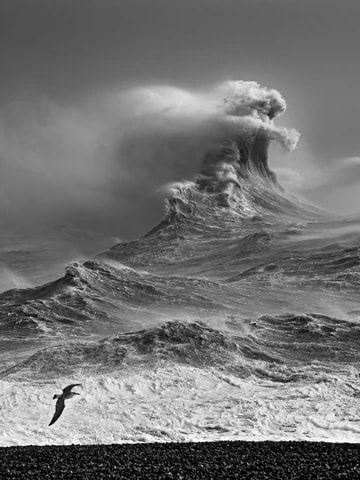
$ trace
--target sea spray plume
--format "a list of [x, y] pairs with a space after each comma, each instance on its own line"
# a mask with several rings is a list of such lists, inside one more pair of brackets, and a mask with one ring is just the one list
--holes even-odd
[[257, 116], [264, 120], [267, 118], [271, 119], [285, 112], [287, 106], [285, 101], [279, 92], [274, 89], [270, 89], [261, 86], [256, 82], [229, 81], [219, 87], [219, 91], [224, 98], [224, 107], [227, 114], [237, 116]]
[[[271, 140], [275, 140], [286, 149], [290, 151], [295, 148], [299, 138], [299, 134], [295, 129], [279, 128], [274, 123], [272, 119], [286, 111], [286, 103], [278, 91], [261, 86], [255, 82], [232, 81], [226, 83], [219, 87], [218, 94], [224, 96], [223, 105], [224, 114], [223, 121], [231, 129], [229, 124], [234, 123], [232, 132], [229, 132], [232, 140], [235, 140], [242, 158], [242, 163], [246, 163], [261, 174], [268, 173], [267, 156], [268, 147]], [[252, 153], [252, 162], [248, 161]]]
[[140, 184], [147, 188], [184, 178], [192, 177], [201, 170], [199, 175], [217, 177], [220, 183], [238, 183], [239, 168], [244, 172], [258, 173], [275, 181], [275, 174], [269, 170], [267, 159], [269, 143], [274, 140], [288, 150], [294, 149], [300, 135], [295, 130], [277, 127], [272, 119], [286, 110], [286, 104], [279, 92], [262, 87], [254, 82], [224, 82], [218, 87], [199, 92], [189, 92], [175, 88], [159, 87], [136, 89], [129, 94], [126, 102], [134, 102], [132, 108], [136, 115], [132, 117], [131, 125], [119, 149], [119, 157], [122, 158], [121, 166], [131, 170], [137, 164], [136, 177]]
[[0, 292], [12, 288], [25, 288], [29, 287], [31, 282], [19, 273], [12, 269], [0, 263]]
[[[138, 235], [158, 221], [161, 216], [162, 198], [156, 193], [161, 186], [182, 179], [192, 179], [202, 168], [202, 159], [217, 144], [236, 143], [244, 170], [267, 173], [268, 168], [259, 166], [260, 162], [255, 162], [256, 144], [258, 153], [267, 149], [267, 143], [275, 140], [289, 150], [296, 144], [297, 133], [274, 125], [273, 118], [284, 111], [285, 103], [278, 92], [261, 87], [253, 82], [225, 82], [219, 86], [191, 90], [161, 85], [107, 92], [99, 92], [76, 106], [56, 105], [52, 101], [32, 99], [27, 102], [15, 102], [0, 114], [0, 157], [2, 172], [0, 182], [1, 195], [7, 199], [8, 205], [3, 207], [24, 220], [49, 222], [55, 217], [59, 221], [125, 237]], [[219, 176], [223, 179], [238, 176], [225, 160], [222, 175], [219, 162]], [[252, 162], [245, 160], [253, 151]]]
[[[300, 134], [296, 130], [276, 127], [273, 119], [285, 111], [287, 105], [279, 92], [262, 87], [258, 83], [237, 81], [225, 83], [213, 89], [201, 94], [186, 95], [181, 92], [177, 95], [171, 90], [171, 99], [179, 99], [173, 105], [165, 101], [170, 99], [160, 98], [157, 111], [153, 101], [161, 94], [150, 95], [151, 102], [143, 101], [147, 107], [146, 114], [150, 116], [149, 105], [154, 109], [154, 114], [152, 128], [157, 129], [161, 125], [161, 135], [153, 134], [148, 149], [155, 156], [154, 168], [159, 167], [160, 176], [162, 169], [162, 152], [169, 152], [165, 161], [176, 161], [179, 173], [188, 165], [197, 165], [197, 175], [192, 187], [204, 192], [220, 194], [218, 198], [223, 207], [227, 205], [229, 198], [234, 198], [244, 185], [244, 180], [253, 177], [278, 186], [275, 173], [270, 170], [268, 163], [268, 152], [271, 141], [275, 141], [288, 150], [295, 148]], [[168, 189], [170, 196], [167, 201], [166, 211], [189, 211], [191, 189], [188, 180], [181, 189], [179, 182], [171, 183]], [[146, 141], [147, 130], [140, 143]], [[243, 196], [240, 203], [245, 204], [247, 199]], [[169, 164], [165, 165], [164, 171], [168, 171]], [[161, 138], [161, 146], [156, 143]], [[138, 149], [139, 144], [135, 142]]]
[[154, 133], [161, 134], [161, 141], [171, 140], [175, 136], [187, 136], [190, 141], [197, 139], [201, 141], [207, 140], [211, 143], [238, 135], [250, 135], [262, 128], [271, 138], [290, 150], [295, 147], [300, 134], [293, 129], [280, 128], [275, 126], [272, 120], [286, 111], [286, 103], [278, 91], [261, 86], [255, 82], [230, 81], [224, 83], [217, 87], [201, 92], [189, 92], [181, 89], [157, 86], [137, 89], [120, 96], [120, 103], [126, 105], [128, 110], [132, 112], [131, 125], [128, 131], [129, 136], [138, 132], [140, 144], [142, 135]]

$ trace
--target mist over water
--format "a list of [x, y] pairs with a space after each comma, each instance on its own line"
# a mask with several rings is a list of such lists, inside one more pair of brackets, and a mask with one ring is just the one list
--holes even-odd
[[292, 141], [290, 132], [272, 127], [266, 114], [269, 109], [271, 118], [285, 109], [285, 103], [278, 94], [261, 88], [254, 83], [229, 82], [203, 92], [191, 92], [172, 87], [158, 86], [98, 95], [75, 107], [57, 105], [46, 99], [14, 102], [0, 112], [1, 214], [8, 222], [20, 225], [24, 223], [65, 223], [128, 238], [140, 235], [161, 217], [161, 194], [157, 191], [167, 182], [190, 179], [197, 173], [201, 159], [211, 144], [226, 138], [240, 129], [253, 129], [261, 125], [282, 143], [287, 144]]

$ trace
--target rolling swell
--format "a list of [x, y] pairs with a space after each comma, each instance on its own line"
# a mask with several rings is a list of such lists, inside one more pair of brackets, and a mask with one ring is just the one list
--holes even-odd
[[[137, 325], [146, 323], [151, 317], [160, 317], [181, 310], [183, 316], [187, 311], [200, 313], [226, 307], [212, 299], [209, 293], [209, 288], [216, 289], [217, 285], [212, 281], [170, 278], [165, 280], [161, 277], [144, 272], [140, 272], [117, 263], [116, 266], [95, 261], [87, 261], [82, 264], [76, 263], [69, 266], [61, 279], [39, 287], [23, 290], [10, 290], [0, 295], [2, 306], [0, 317], [0, 331], [4, 333], [9, 332], [25, 334], [46, 332], [56, 334], [60, 332], [67, 334], [73, 334], [104, 332], [113, 325], [118, 330], [121, 325], [125, 329], [134, 329]], [[188, 290], [196, 283], [198, 288], [189, 296]]]
[[[8, 369], [1, 372], [1, 378], [46, 378], [50, 375], [54, 376], [77, 376], [87, 374], [91, 375], [114, 372], [125, 374], [129, 371], [152, 369], [172, 365], [184, 365], [205, 369], [211, 368], [219, 373], [224, 372], [243, 379], [250, 376], [270, 379], [277, 382], [293, 382], [301, 380], [313, 380], [326, 379], [326, 373], [330, 376], [342, 365], [358, 364], [360, 360], [360, 326], [317, 314], [301, 315], [263, 316], [249, 323], [247, 332], [235, 332], [231, 324], [232, 333], [212, 328], [200, 322], [192, 322], [168, 321], [159, 326], [133, 332], [121, 333], [96, 341], [64, 343], [40, 350], [29, 358]], [[313, 365], [314, 361], [321, 362], [317, 367]]]

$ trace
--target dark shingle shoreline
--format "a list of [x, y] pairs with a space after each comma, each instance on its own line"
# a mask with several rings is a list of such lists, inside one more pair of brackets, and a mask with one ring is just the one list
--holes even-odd
[[223, 441], [221, 442], [121, 444], [101, 445], [39, 446], [8, 447], [0, 448], [0, 477], [7, 480], [18, 479], [120, 479], [133, 480], [152, 479], [193, 480], [212, 479], [216, 480], [249, 479], [257, 480], [276, 479], [302, 479], [306, 480], [337, 479], [360, 479], [360, 444], [309, 442], [267, 442]]

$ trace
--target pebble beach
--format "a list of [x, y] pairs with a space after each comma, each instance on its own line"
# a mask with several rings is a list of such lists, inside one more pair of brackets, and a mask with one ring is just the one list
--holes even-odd
[[7, 447], [0, 448], [0, 478], [9, 480], [22, 479], [116, 479], [137, 480], [148, 479], [199, 480], [212, 479], [216, 480], [247, 479], [259, 480], [274, 479], [302, 479], [311, 480], [360, 479], [360, 448], [359, 444], [311, 442], [271, 442], [222, 441], [222, 442], [125, 444], [98, 445], [42, 446]]

